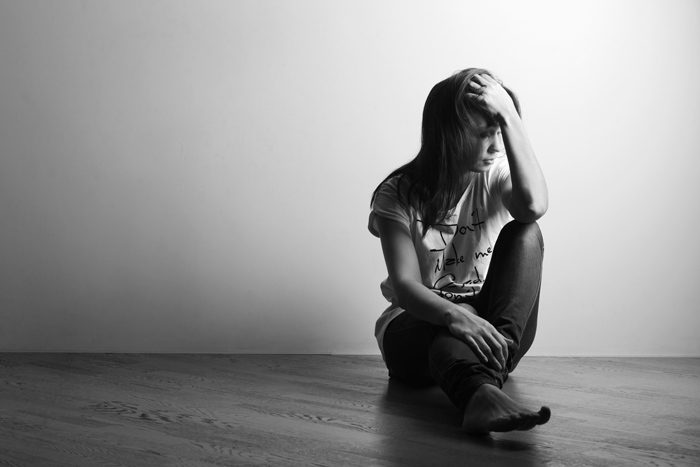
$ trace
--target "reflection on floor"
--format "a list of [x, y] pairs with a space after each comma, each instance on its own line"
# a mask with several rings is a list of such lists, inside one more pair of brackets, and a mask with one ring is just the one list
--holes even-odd
[[139, 465], [408, 465], [443, 466], [456, 465], [521, 466], [700, 465], [700, 359], [674, 358], [550, 358], [526, 357], [506, 385], [506, 393], [536, 408], [543, 403], [553, 408], [551, 422], [528, 432], [502, 433], [480, 438], [467, 436], [459, 430], [460, 415], [437, 387], [416, 390], [388, 381], [381, 359], [375, 356], [278, 355], [0, 354], [0, 465]]

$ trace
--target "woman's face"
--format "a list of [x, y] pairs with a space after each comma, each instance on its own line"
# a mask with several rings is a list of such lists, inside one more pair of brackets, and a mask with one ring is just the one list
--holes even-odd
[[468, 137], [470, 141], [473, 152], [466, 162], [468, 170], [472, 172], [487, 172], [495, 162], [495, 159], [506, 155], [500, 127], [497, 123], [489, 123], [483, 116], [476, 114], [473, 119], [475, 124], [474, 131], [470, 133]]

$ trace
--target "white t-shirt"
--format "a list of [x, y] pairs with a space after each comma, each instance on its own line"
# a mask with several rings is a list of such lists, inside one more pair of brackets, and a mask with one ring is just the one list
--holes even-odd
[[[495, 242], [503, 226], [513, 219], [502, 202], [502, 188], [509, 175], [509, 168], [506, 156], [498, 159], [488, 172], [480, 173], [470, 172], [468, 185], [457, 205], [443, 223], [430, 228], [424, 237], [421, 217], [414, 207], [405, 205], [406, 196], [399, 197], [397, 193], [398, 176], [390, 178], [381, 185], [372, 204], [368, 226], [371, 233], [378, 237], [377, 216], [397, 221], [406, 227], [411, 236], [417, 255], [423, 284], [442, 297], [452, 301], [459, 301], [460, 297], [477, 295], [486, 277]], [[405, 310], [399, 306], [390, 279], [386, 278], [381, 284], [382, 295], [391, 303], [376, 322], [375, 333], [380, 349], [383, 355], [383, 335], [390, 321]], [[400, 184], [403, 196], [409, 188], [408, 179], [404, 178]]]

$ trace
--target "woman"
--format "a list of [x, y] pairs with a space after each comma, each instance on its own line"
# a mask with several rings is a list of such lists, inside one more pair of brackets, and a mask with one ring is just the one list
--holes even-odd
[[388, 273], [381, 290], [391, 304], [378, 320], [375, 333], [391, 378], [413, 385], [439, 384], [463, 414], [463, 428], [469, 433], [482, 434], [494, 431], [526, 430], [548, 421], [551, 412], [546, 406], [535, 412], [518, 403], [501, 391], [502, 385], [533, 342], [536, 327], [543, 251], [542, 235], [536, 222], [547, 210], [548, 200], [545, 180], [523, 126], [517, 99], [492, 73], [483, 69], [464, 69], [434, 86], [427, 98], [423, 113], [421, 150], [413, 160], [391, 173], [374, 191], [368, 229], [380, 238]]

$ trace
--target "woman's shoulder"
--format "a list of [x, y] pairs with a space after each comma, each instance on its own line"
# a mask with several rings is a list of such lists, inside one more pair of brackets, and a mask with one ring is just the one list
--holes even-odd
[[409, 192], [409, 184], [408, 177], [402, 174], [397, 174], [389, 177], [379, 184], [375, 192], [373, 197], [369, 221], [369, 229], [374, 235], [379, 236], [379, 232], [377, 226], [377, 218], [380, 217], [396, 221], [410, 229], [416, 219], [415, 210], [408, 202]]
[[384, 202], [388, 202], [397, 203], [406, 208], [410, 207], [409, 199], [411, 196], [411, 182], [408, 175], [402, 173], [389, 176], [380, 183], [376, 190], [374, 198], [375, 203], [379, 199], [383, 199]]
[[379, 184], [378, 190], [382, 190], [391, 189], [396, 190], [401, 189], [401, 185], [406, 185], [408, 181], [407, 175], [402, 173], [390, 175]]

